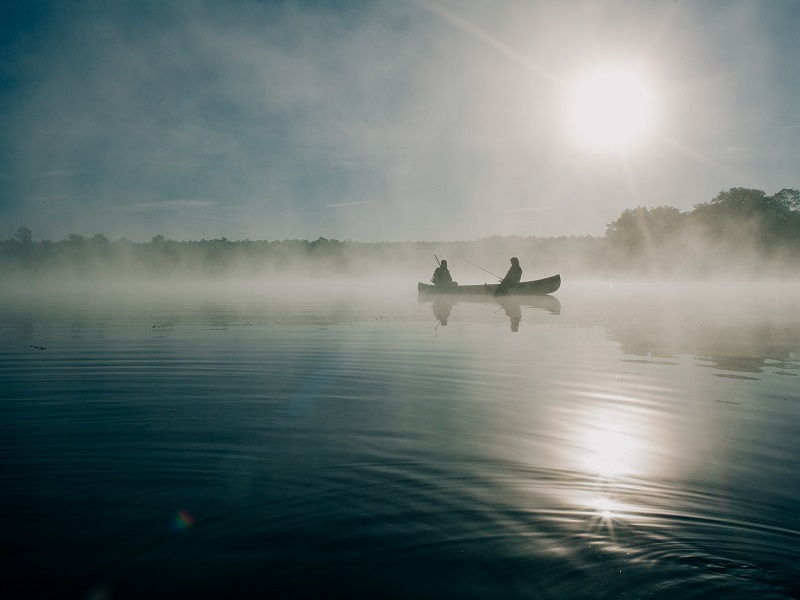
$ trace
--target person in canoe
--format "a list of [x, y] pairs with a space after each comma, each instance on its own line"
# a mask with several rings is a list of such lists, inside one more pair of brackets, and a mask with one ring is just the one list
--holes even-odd
[[511, 266], [495, 292], [495, 296], [501, 296], [510, 294], [516, 286], [521, 281], [522, 271], [517, 257], [510, 258]]
[[450, 273], [447, 267], [447, 260], [442, 260], [438, 268], [434, 272], [431, 281], [437, 288], [445, 289], [457, 286], [458, 284], [453, 281]]

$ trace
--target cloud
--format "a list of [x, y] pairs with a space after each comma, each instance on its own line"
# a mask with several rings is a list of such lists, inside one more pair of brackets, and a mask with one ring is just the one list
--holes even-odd
[[503, 214], [512, 213], [532, 212], [536, 211], [551, 210], [553, 207], [526, 207], [522, 208], [518, 208], [499, 210], [498, 212]]
[[49, 178], [68, 177], [76, 174], [79, 171], [72, 169], [67, 170], [65, 169], [58, 169], [44, 172], [37, 174], [37, 177], [45, 178]]
[[201, 200], [179, 199], [177, 200], [170, 200], [158, 202], [146, 203], [142, 203], [118, 207], [118, 210], [129, 212], [173, 211], [202, 208], [215, 204], [211, 201]]
[[58, 194], [60, 195], [38, 196], [30, 197], [29, 200], [41, 201], [43, 202], [49, 200], [56, 200], [67, 199], [73, 197], [69, 194]]
[[[549, 207], [524, 205], [556, 202], [564, 211], [541, 212], [524, 230], [531, 235], [597, 234], [624, 209], [639, 204], [673, 204], [682, 197], [685, 209], [724, 188], [752, 155], [778, 174], [775, 189], [794, 186], [793, 147], [774, 145], [781, 165], [760, 151], [740, 155], [723, 151], [731, 142], [763, 149], [755, 133], [767, 131], [763, 117], [775, 107], [768, 74], [778, 65], [766, 46], [772, 37], [754, 17], [766, 13], [757, 4], [730, 2], [710, 20], [702, 3], [572, 2], [505, 0], [488, 3], [482, 0], [348, 3], [177, 1], [136, 6], [75, 0], [26, 44], [15, 45], [9, 72], [21, 73], [0, 99], [0, 163], [13, 180], [0, 174], [4, 196], [22, 205], [25, 198], [69, 194], [74, 200], [57, 221], [59, 227], [126, 228], [124, 236], [149, 235], [153, 227], [170, 225], [173, 238], [195, 235], [231, 237], [292, 235], [314, 239], [335, 229], [338, 236], [354, 239], [462, 239], [492, 235], [501, 218], [486, 222], [485, 214], [544, 211]], [[626, 163], [577, 151], [566, 143], [561, 127], [564, 85], [578, 68], [610, 56], [640, 61], [664, 87], [661, 135]], [[784, 89], [794, 91], [790, 57], [796, 55], [793, 22], [788, 18]], [[29, 207], [0, 207], [0, 221], [35, 218]], [[202, 210], [214, 203], [203, 200], [166, 200], [160, 198], [215, 198], [220, 210]], [[790, 124], [794, 117], [788, 109], [773, 121]], [[373, 203], [369, 210], [324, 210]], [[113, 219], [114, 211], [140, 214], [138, 218]]]
[[373, 201], [357, 201], [355, 202], [341, 203], [325, 205], [325, 208], [335, 208], [344, 207], [363, 204], [369, 204]]

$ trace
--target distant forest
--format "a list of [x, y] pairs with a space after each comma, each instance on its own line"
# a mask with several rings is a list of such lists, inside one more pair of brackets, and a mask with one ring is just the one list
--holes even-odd
[[800, 277], [800, 191], [785, 188], [771, 197], [756, 189], [732, 188], [686, 213], [669, 206], [627, 209], [606, 228], [605, 237], [580, 236], [542, 238], [514, 236], [496, 236], [472, 241], [450, 242], [359, 242], [320, 238], [316, 240], [232, 241], [225, 238], [195, 241], [173, 241], [159, 234], [147, 242], [136, 242], [123, 238], [113, 241], [99, 233], [89, 238], [75, 233], [60, 241], [35, 241], [32, 229], [20, 227], [12, 240], [0, 241], [0, 276], [28, 279], [51, 278], [145, 278], [254, 277], [289, 272], [300, 277], [351, 276], [416, 272], [425, 281], [435, 266], [434, 255], [448, 259], [454, 278], [465, 283], [492, 280], [491, 276], [454, 257], [462, 257], [503, 275], [511, 255], [519, 256], [526, 278], [536, 278], [559, 272], [577, 278], [625, 277], [657, 278]]

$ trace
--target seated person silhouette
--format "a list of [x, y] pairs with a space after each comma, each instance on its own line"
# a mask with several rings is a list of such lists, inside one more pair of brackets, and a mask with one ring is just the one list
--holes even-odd
[[499, 296], [507, 295], [513, 292], [514, 287], [521, 281], [522, 271], [518, 258], [514, 257], [510, 258], [511, 266], [506, 275], [500, 283], [494, 295]]
[[453, 281], [450, 273], [447, 267], [447, 260], [442, 260], [438, 268], [434, 272], [431, 281], [437, 288], [446, 289], [456, 287], [457, 283]]

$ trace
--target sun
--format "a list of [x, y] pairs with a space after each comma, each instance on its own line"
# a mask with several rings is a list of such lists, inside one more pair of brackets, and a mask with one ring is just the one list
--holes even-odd
[[634, 70], [624, 68], [611, 67], [597, 69], [580, 78], [571, 89], [568, 107], [569, 131], [579, 140], [590, 147], [602, 150], [622, 150], [628, 147], [650, 129], [652, 124], [653, 102], [652, 95], [645, 79]]

